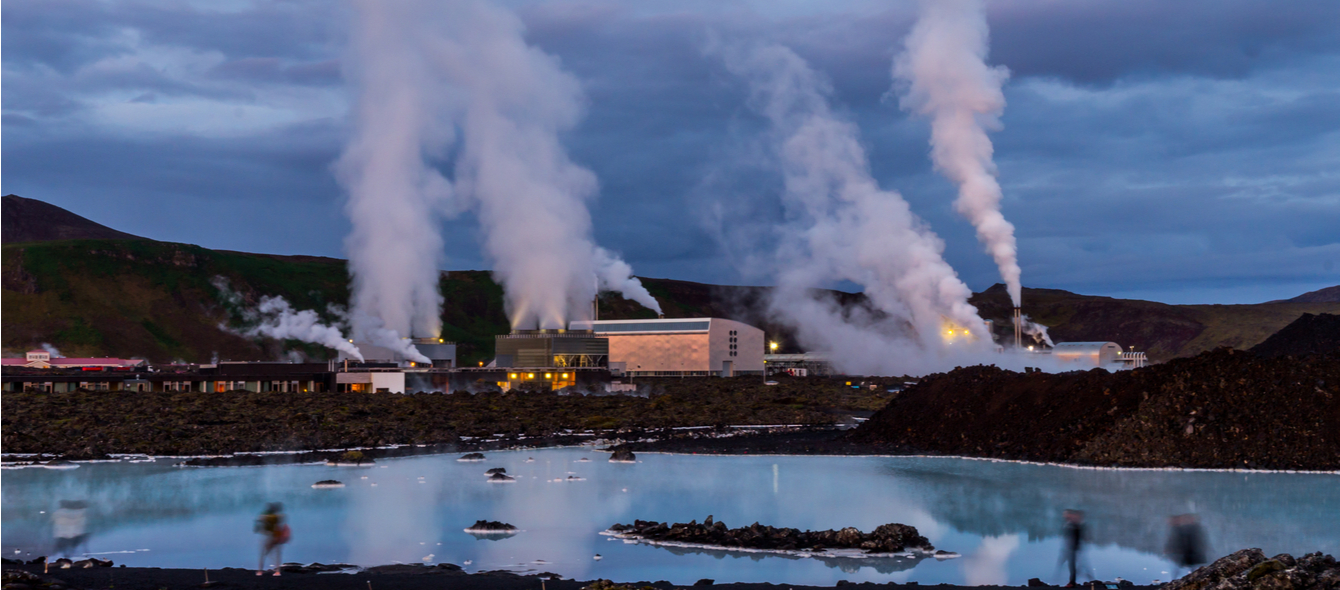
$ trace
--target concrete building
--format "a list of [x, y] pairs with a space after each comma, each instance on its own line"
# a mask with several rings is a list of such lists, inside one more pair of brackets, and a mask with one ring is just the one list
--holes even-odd
[[335, 382], [339, 391], [363, 392], [372, 393], [406, 393], [406, 372], [393, 369], [378, 370], [373, 368], [369, 370], [341, 372], [335, 374]]
[[324, 392], [332, 390], [335, 384], [333, 363], [226, 362], [215, 365], [165, 365], [150, 367], [143, 364], [127, 367], [34, 368], [4, 366], [3, 391], [25, 391], [63, 392], [79, 390], [101, 391], [182, 392], [217, 393], [229, 391], [278, 392]]
[[1121, 346], [1114, 342], [1058, 342], [1048, 351], [1056, 360], [1091, 367], [1139, 368], [1145, 366], [1147, 362], [1144, 352], [1124, 352]]
[[609, 340], [609, 361], [614, 364], [621, 364], [625, 373], [630, 377], [650, 376], [673, 377], [696, 376], [731, 376], [745, 374], [761, 375], [764, 369], [764, 331], [740, 322], [719, 318], [689, 318], [683, 319], [610, 320], [572, 322], [572, 329], [592, 330], [595, 334]]

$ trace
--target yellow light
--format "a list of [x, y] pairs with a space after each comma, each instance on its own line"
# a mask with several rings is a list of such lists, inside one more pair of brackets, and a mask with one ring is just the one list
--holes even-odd
[[778, 347], [778, 344], [774, 341], [775, 342], [770, 342], [770, 349], [775, 352], [775, 351]]
[[1034, 346], [1033, 345], [1029, 345], [1028, 348], [1029, 351], [1033, 351], [1034, 350]]
[[440, 338], [438, 339], [439, 343], [443, 343], [444, 341], [444, 340]]
[[552, 374], [548, 373], [546, 373], [545, 376], [546, 379], [548, 379], [552, 377]]
[[567, 373], [563, 373], [562, 376], [562, 378], [566, 379], [568, 376], [568, 374]]
[[511, 374], [510, 377], [511, 379], [515, 379], [517, 378], [517, 374]]
[[851, 382], [846, 382], [846, 385], [849, 386], [851, 385]]
[[970, 331], [966, 329], [964, 331], [965, 336], [966, 335], [970, 335]]
[[533, 379], [535, 374], [531, 373], [527, 375], [529, 379]]
[[952, 330], [948, 330], [947, 333], [949, 335], [953, 335], [954, 331]]

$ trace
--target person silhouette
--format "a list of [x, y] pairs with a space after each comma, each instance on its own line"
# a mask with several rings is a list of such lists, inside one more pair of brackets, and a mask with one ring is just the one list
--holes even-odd
[[280, 576], [282, 563], [282, 546], [290, 539], [291, 533], [282, 511], [282, 503], [275, 502], [268, 505], [266, 509], [257, 520], [255, 527], [255, 531], [263, 535], [261, 552], [257, 575], [264, 575], [266, 557], [273, 551], [275, 555], [275, 567], [274, 576]]
[[1062, 533], [1062, 552], [1061, 561], [1068, 564], [1069, 580], [1066, 587], [1075, 587], [1078, 570], [1079, 555], [1085, 538], [1084, 515], [1083, 511], [1066, 509], [1063, 514], [1065, 522]]

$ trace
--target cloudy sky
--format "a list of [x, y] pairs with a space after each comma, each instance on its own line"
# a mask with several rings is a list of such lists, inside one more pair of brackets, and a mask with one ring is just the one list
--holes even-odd
[[[993, 134], [1007, 217], [1017, 226], [1024, 285], [1179, 303], [1246, 303], [1281, 298], [1340, 283], [1340, 3], [1330, 0], [1280, 2], [1224, 0], [1014, 0], [988, 3], [992, 63], [1009, 67], [1003, 130]], [[241, 251], [343, 256], [344, 197], [330, 170], [350, 132], [351, 91], [342, 76], [351, 12], [334, 1], [179, 2], [5, 1], [3, 8], [3, 191], [52, 202], [115, 228], [148, 237]], [[691, 1], [667, 3], [592, 0], [581, 2], [509, 2], [528, 28], [528, 41], [554, 55], [582, 82], [589, 104], [582, 124], [563, 139], [574, 160], [596, 172], [602, 188], [591, 205], [597, 242], [624, 255], [639, 275], [736, 284], [768, 283], [769, 273], [748, 263], [770, 249], [769, 230], [781, 219], [780, 176], [758, 153], [766, 125], [747, 105], [748, 91], [705, 46], [715, 41], [779, 43], [790, 47], [831, 79], [837, 111], [859, 125], [880, 185], [900, 192], [946, 243], [946, 258], [976, 291], [998, 281], [996, 268], [951, 205], [955, 188], [930, 168], [927, 122], [910, 116], [889, 99], [891, 61], [916, 17], [914, 2]], [[445, 226], [449, 269], [484, 268], [476, 221], [466, 213]]]

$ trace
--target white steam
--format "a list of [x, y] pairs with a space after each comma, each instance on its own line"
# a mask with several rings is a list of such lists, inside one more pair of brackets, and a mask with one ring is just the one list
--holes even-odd
[[[359, 349], [347, 340], [340, 328], [323, 322], [314, 310], [295, 310], [284, 298], [276, 296], [263, 296], [255, 309], [241, 309], [242, 317], [249, 327], [238, 329], [220, 323], [220, 329], [247, 337], [265, 337], [282, 340], [289, 339], [316, 344], [345, 353], [359, 360], [364, 360]], [[211, 282], [230, 305], [242, 306], [242, 297], [232, 289], [225, 278], [216, 275]], [[217, 365], [217, 357], [213, 362]]]
[[1020, 306], [1021, 286], [1014, 226], [1005, 219], [1000, 210], [1002, 195], [993, 161], [993, 146], [985, 131], [1000, 129], [999, 118], [1006, 104], [1000, 87], [1008, 77], [1008, 69], [987, 66], [988, 31], [983, 0], [921, 0], [919, 19], [906, 41], [905, 51], [894, 61], [893, 76], [907, 87], [900, 106], [932, 120], [931, 156], [936, 168], [960, 188], [954, 208], [974, 225], [979, 239], [996, 262], [1014, 305]]
[[440, 331], [439, 269], [444, 257], [438, 219], [450, 210], [452, 185], [426, 161], [428, 156], [440, 156], [455, 138], [451, 122], [437, 115], [450, 89], [435, 84], [434, 67], [420, 42], [433, 34], [433, 24], [417, 18], [419, 11], [413, 2], [355, 2], [357, 16], [344, 73], [357, 89], [353, 136], [335, 166], [336, 176], [348, 192], [347, 210], [352, 226], [345, 243], [352, 281], [351, 303], [354, 339], [385, 345], [413, 335], [436, 337]]
[[[436, 289], [442, 242], [433, 221], [435, 211], [476, 209], [484, 233], [484, 250], [505, 290], [506, 304], [513, 328], [564, 328], [570, 320], [590, 319], [590, 303], [596, 292], [597, 255], [587, 203], [599, 186], [593, 173], [569, 160], [558, 135], [574, 126], [583, 114], [585, 99], [577, 80], [561, 68], [558, 59], [527, 43], [523, 23], [509, 11], [481, 1], [435, 2], [424, 0], [393, 2], [358, 0], [354, 51], [350, 69], [360, 90], [358, 133], [338, 165], [341, 177], [350, 192], [350, 214], [356, 228], [348, 243], [355, 282], [354, 331], [364, 337], [363, 319], [395, 334], [437, 336], [440, 298]], [[427, 158], [455, 161], [454, 186], [428, 163]]]
[[[954, 365], [952, 360], [990, 350], [984, 323], [967, 300], [972, 293], [942, 258], [943, 244], [915, 214], [897, 192], [881, 189], [873, 178], [856, 126], [836, 116], [828, 105], [829, 84], [791, 50], [772, 44], [722, 51], [728, 69], [750, 82], [752, 107], [769, 119], [785, 183], [784, 202], [791, 223], [780, 227], [779, 274], [770, 309], [797, 329], [798, 338], [809, 348], [827, 353], [841, 371], [864, 374], [919, 373]], [[862, 285], [872, 307], [846, 310], [834, 301], [816, 298], [815, 289], [846, 280]], [[950, 342], [944, 336], [946, 321], [977, 335]]]
[[1055, 346], [1049, 335], [1047, 326], [1032, 321], [1027, 315], [1022, 315], [1022, 332], [1032, 338], [1035, 343], [1044, 343], [1048, 346]]
[[44, 342], [40, 345], [43, 350], [49, 353], [51, 358], [64, 358], [58, 349], [53, 345], [49, 343]]
[[600, 288], [619, 292], [626, 298], [634, 301], [659, 314], [663, 313], [660, 304], [646, 289], [637, 278], [633, 277], [631, 267], [625, 262], [609, 251], [597, 246], [594, 253], [596, 270]]

